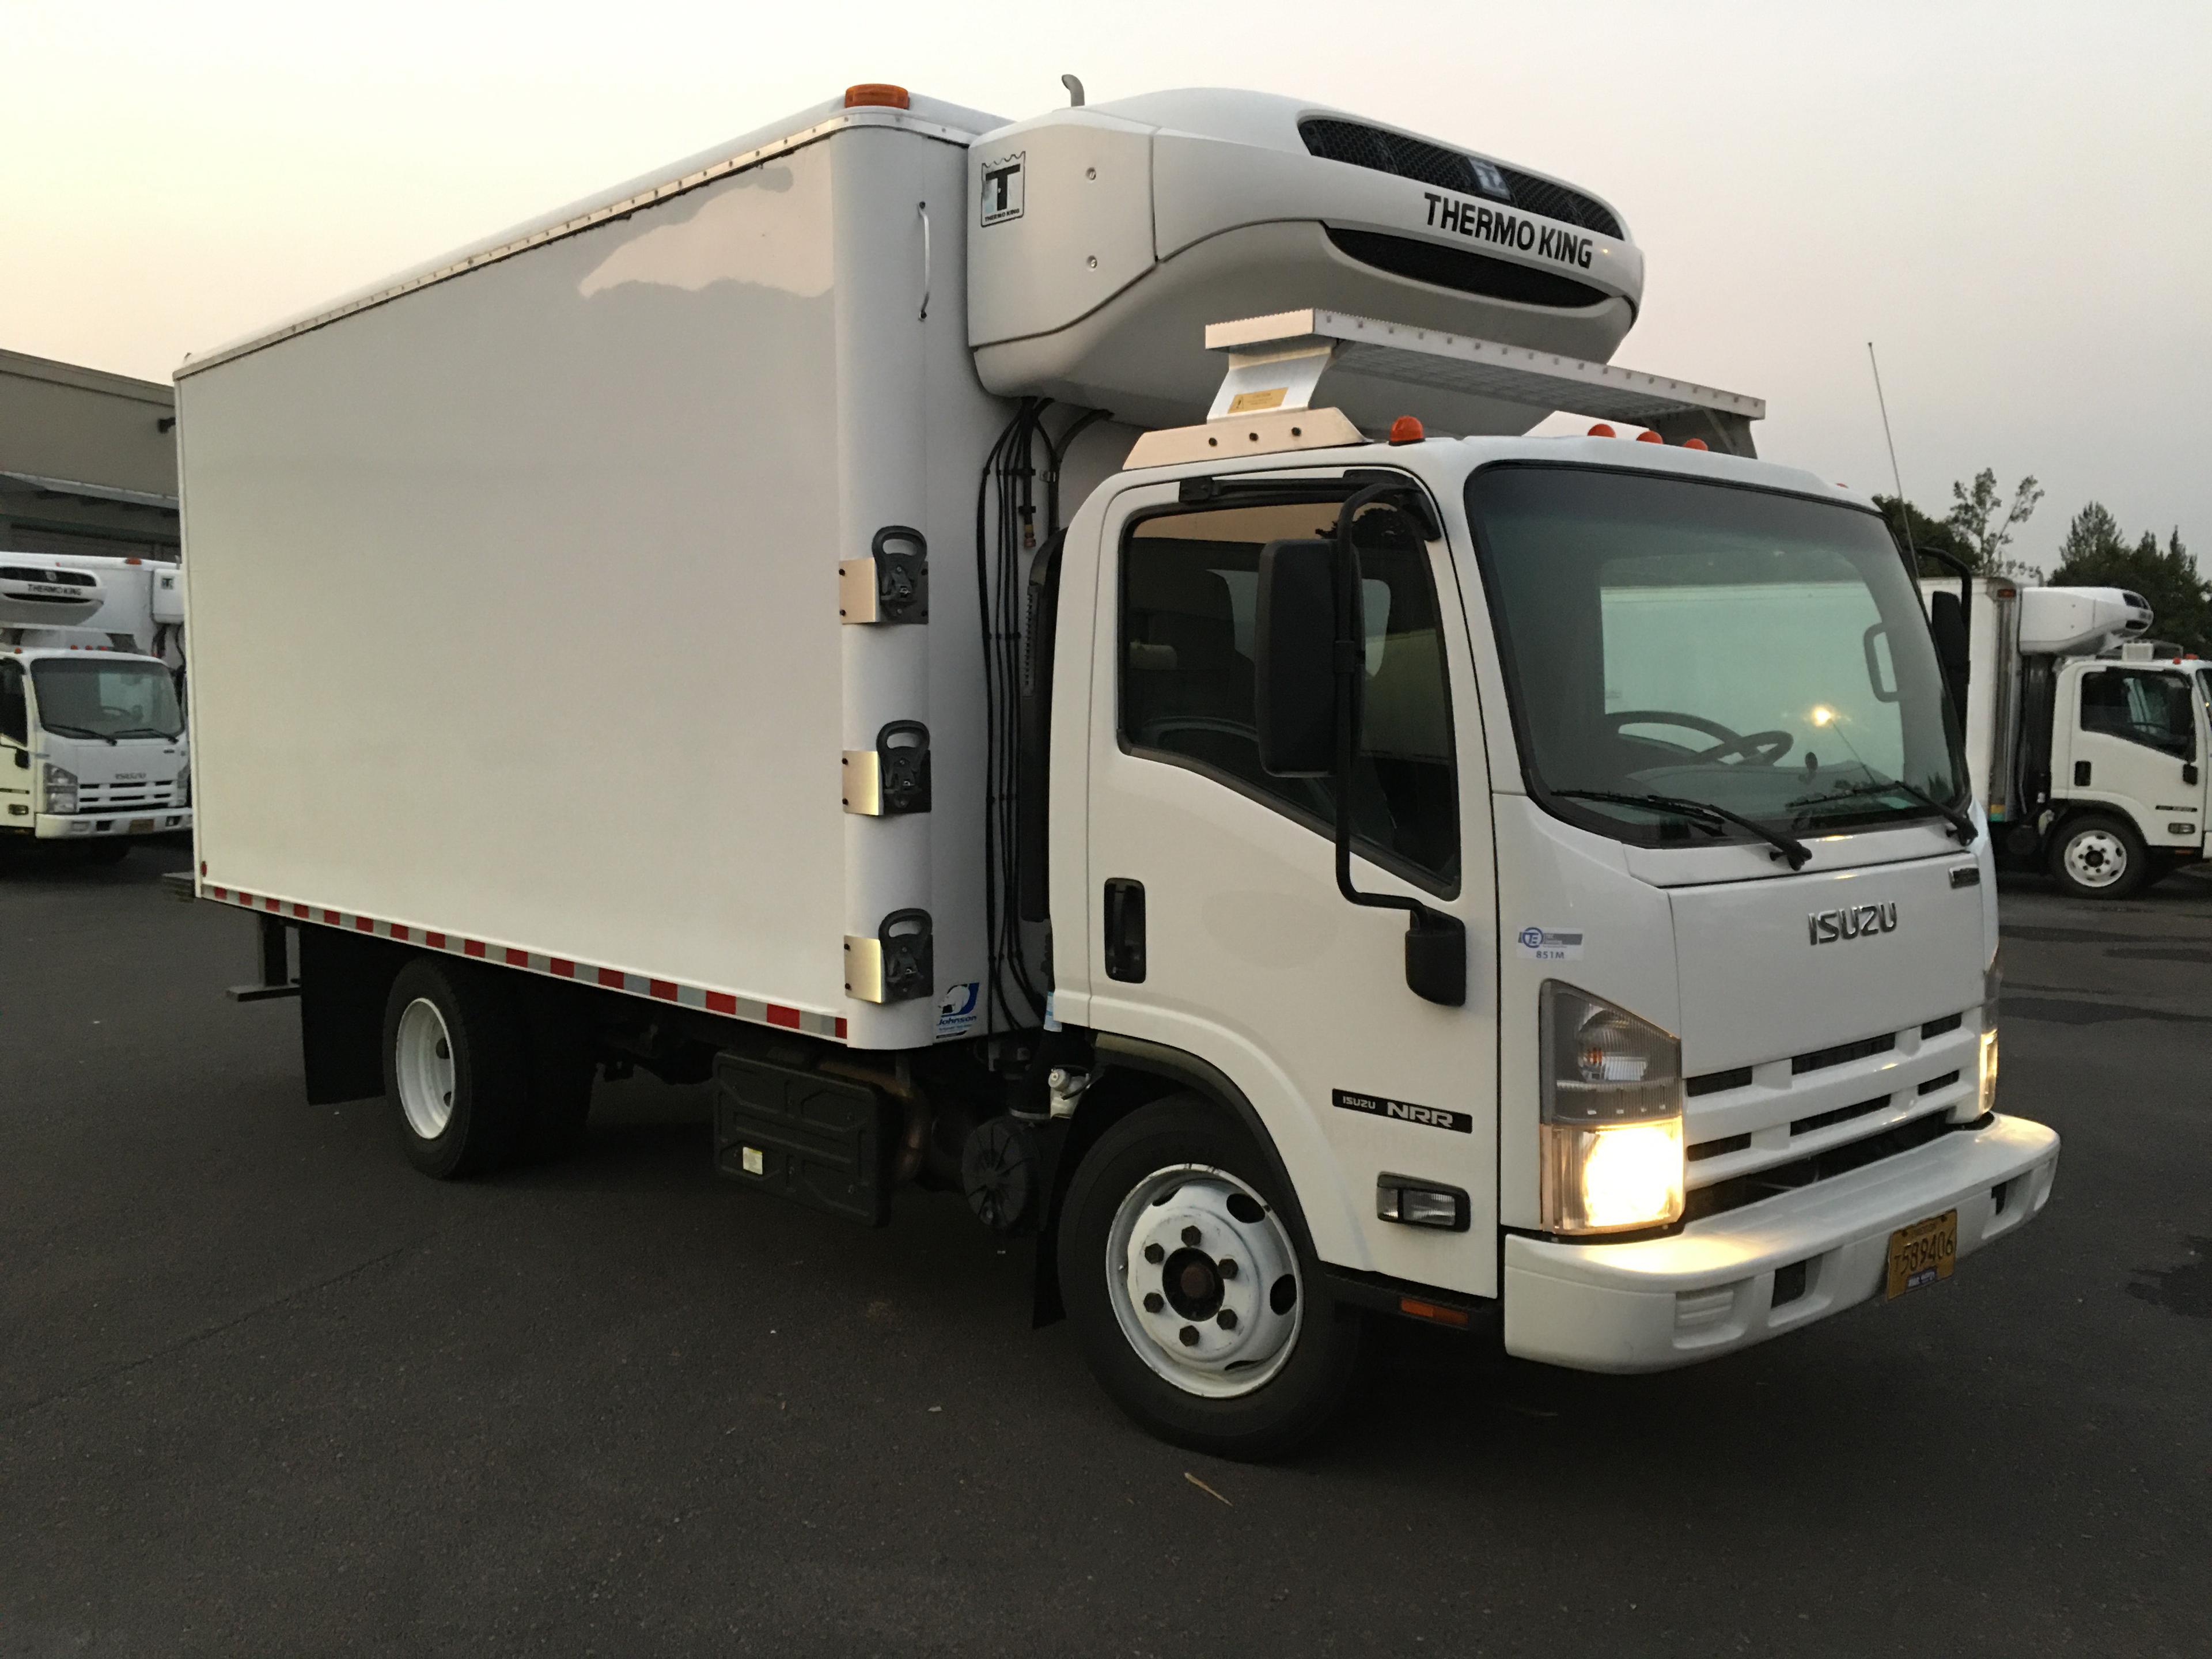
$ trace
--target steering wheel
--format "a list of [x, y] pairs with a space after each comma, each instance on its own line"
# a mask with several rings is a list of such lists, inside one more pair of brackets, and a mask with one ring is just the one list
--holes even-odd
[[1794, 746], [1794, 734], [1778, 729], [1737, 736], [1694, 757], [1698, 763], [1717, 763], [1732, 755], [1741, 755], [1743, 764], [1772, 766]]
[[1615, 738], [1620, 737], [1623, 726], [1638, 724], [1654, 724], [1675, 726], [1701, 732], [1707, 736], [1726, 741], [1735, 740], [1739, 734], [1732, 728], [1699, 716], [1674, 711], [1654, 709], [1620, 710], [1606, 714], [1602, 719]]

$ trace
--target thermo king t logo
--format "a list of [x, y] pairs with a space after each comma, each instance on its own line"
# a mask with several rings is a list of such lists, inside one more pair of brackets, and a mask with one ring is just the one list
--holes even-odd
[[980, 223], [986, 227], [1024, 216], [1025, 152], [1017, 152], [1011, 155], [982, 162]]

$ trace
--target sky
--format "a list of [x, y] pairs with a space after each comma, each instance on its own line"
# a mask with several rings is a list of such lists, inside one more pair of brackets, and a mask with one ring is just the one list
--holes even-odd
[[1615, 361], [1765, 398], [1759, 451], [1861, 489], [1892, 489], [1867, 346], [1876, 343], [1906, 495], [1940, 512], [1954, 482], [1990, 466], [2006, 488], [2032, 472], [2049, 493], [2011, 553], [2049, 566], [2069, 514], [2097, 498], [2130, 530], [2174, 528], [2212, 554], [2212, 422], [2199, 390], [2212, 380], [2212, 7], [2190, 0], [1788, 3], [1231, 3], [1108, 0], [1085, 6], [878, 3], [469, 4], [0, 0], [0, 346], [163, 380], [182, 359], [368, 282], [772, 121], [860, 81], [888, 81], [1016, 119], [1065, 102], [1060, 74], [1079, 74], [1093, 101], [1182, 85], [1235, 85], [1310, 98], [1565, 177], [1616, 204], [1649, 259], [1644, 307]]

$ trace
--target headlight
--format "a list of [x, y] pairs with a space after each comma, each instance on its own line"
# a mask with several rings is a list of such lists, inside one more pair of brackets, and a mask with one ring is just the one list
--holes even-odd
[[191, 779], [188, 767], [178, 774], [175, 782], [174, 805], [180, 806], [189, 805], [191, 799]]
[[1980, 1036], [1978, 1053], [1978, 1084], [1972, 1115], [1978, 1118], [1994, 1111], [1999, 1062], [1998, 1010], [2001, 992], [2002, 973], [1996, 958], [1993, 957], [1985, 972], [1984, 997], [1980, 1012]]
[[63, 816], [77, 812], [79, 780], [73, 772], [49, 762], [44, 767], [44, 789], [47, 811]]
[[1678, 1040], [1649, 1023], [1565, 984], [1548, 981], [1542, 989], [1540, 1018], [1543, 1064], [1540, 1134], [1542, 1221], [1547, 1230], [1563, 1233], [1594, 1233], [1666, 1224], [1680, 1217], [1684, 1199], [1681, 1077]]

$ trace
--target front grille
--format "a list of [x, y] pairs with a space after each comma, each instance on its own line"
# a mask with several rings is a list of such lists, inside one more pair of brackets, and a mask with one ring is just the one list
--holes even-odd
[[[1886, 1094], [1874, 1098], [1833, 1109], [1791, 1121], [1790, 1127], [1792, 1136], [1810, 1133], [1835, 1124], [1884, 1109], [1891, 1104], [1891, 1097]], [[1933, 1091], [1923, 1085], [1919, 1091], [1923, 1094]]]
[[1878, 1054], [1893, 1051], [1896, 1043], [1895, 1033], [1884, 1034], [1793, 1057], [1791, 1063], [1793, 1076], [1848, 1063]]
[[[1317, 117], [1300, 123], [1300, 135], [1311, 155], [1492, 200], [1502, 199], [1498, 191], [1486, 188], [1474, 159], [1464, 153], [1408, 136], [1348, 120]], [[1504, 185], [1504, 200], [1528, 212], [1616, 239], [1625, 235], [1618, 219], [1601, 204], [1578, 191], [1504, 165], [1486, 162], [1481, 165]]]
[[133, 809], [167, 806], [173, 802], [174, 785], [171, 782], [81, 783], [79, 789], [79, 811], [118, 811]]
[[1330, 227], [1326, 233], [1337, 249], [1359, 262], [1396, 275], [1466, 293], [1553, 308], [1580, 308], [1604, 302], [1610, 297], [1601, 289], [1544, 270], [1419, 240], [1374, 232], [1346, 230]]
[[1705, 1094], [1748, 1086], [1753, 1081], [1753, 1067], [1744, 1066], [1689, 1078], [1686, 1084], [1686, 1095], [1694, 1098]]
[[1948, 1127], [1942, 1114], [1933, 1113], [1871, 1136], [1850, 1141], [1812, 1155], [1692, 1190], [1686, 1196], [1684, 1220], [1691, 1221], [1748, 1205], [1839, 1176], [1925, 1145], [1942, 1135]]

